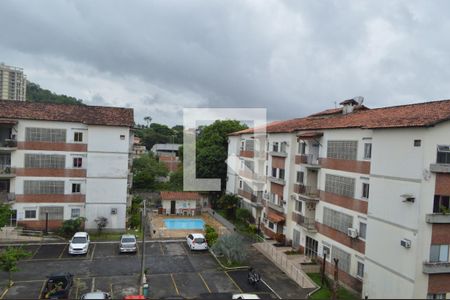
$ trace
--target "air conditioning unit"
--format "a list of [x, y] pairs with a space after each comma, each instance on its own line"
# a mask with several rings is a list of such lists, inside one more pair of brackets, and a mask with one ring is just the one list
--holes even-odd
[[400, 243], [402, 247], [403, 246], [405, 248], [410, 248], [411, 246], [411, 241], [408, 239], [402, 239]]
[[357, 238], [358, 236], [358, 234], [357, 229], [353, 228], [348, 228], [347, 235], [352, 238]]
[[415, 202], [415, 198], [414, 195], [408, 194], [404, 194], [399, 196], [403, 198], [403, 202], [408, 202], [413, 203]]

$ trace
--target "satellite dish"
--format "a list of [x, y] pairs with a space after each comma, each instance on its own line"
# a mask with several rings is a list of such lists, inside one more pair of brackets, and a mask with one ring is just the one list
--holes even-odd
[[358, 105], [362, 105], [363, 101], [364, 101], [364, 97], [360, 96], [357, 96], [352, 99], [354, 100], [359, 103], [358, 104]]

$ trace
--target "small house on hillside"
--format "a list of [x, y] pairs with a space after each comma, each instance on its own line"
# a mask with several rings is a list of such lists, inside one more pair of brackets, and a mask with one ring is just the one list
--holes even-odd
[[162, 209], [161, 213], [169, 215], [188, 215], [192, 216], [201, 213], [201, 208], [207, 205], [207, 199], [196, 192], [175, 192], [163, 191], [161, 193]]

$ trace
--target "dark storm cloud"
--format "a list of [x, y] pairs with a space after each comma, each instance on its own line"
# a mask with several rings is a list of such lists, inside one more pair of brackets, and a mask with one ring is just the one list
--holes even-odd
[[267, 107], [270, 120], [296, 117], [334, 106], [334, 102], [358, 95], [365, 96], [367, 105], [372, 107], [443, 98], [448, 98], [450, 93], [448, 64], [450, 47], [448, 14], [450, 6], [449, 2], [377, 1], [175, 1], [0, 1], [0, 25], [8, 30], [0, 31], [0, 50], [3, 54], [0, 60], [22, 67], [32, 75], [31, 79], [60, 92], [84, 98], [90, 103], [135, 106], [138, 119], [150, 114], [157, 121], [176, 122], [182, 107], [204, 106], [221, 107]]

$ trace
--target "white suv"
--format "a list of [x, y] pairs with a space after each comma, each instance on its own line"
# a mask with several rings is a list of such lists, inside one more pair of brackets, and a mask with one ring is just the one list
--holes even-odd
[[89, 245], [90, 242], [88, 233], [84, 232], [76, 232], [70, 242], [68, 252], [68, 253], [72, 255], [75, 254], [87, 254]]
[[205, 238], [203, 234], [197, 233], [191, 233], [193, 234], [189, 234], [186, 238], [187, 244], [191, 250], [207, 250], [208, 248], [208, 246]]
[[121, 236], [120, 244], [119, 245], [119, 249], [120, 253], [129, 252], [137, 252], [137, 249], [136, 238], [134, 235], [126, 234]]

